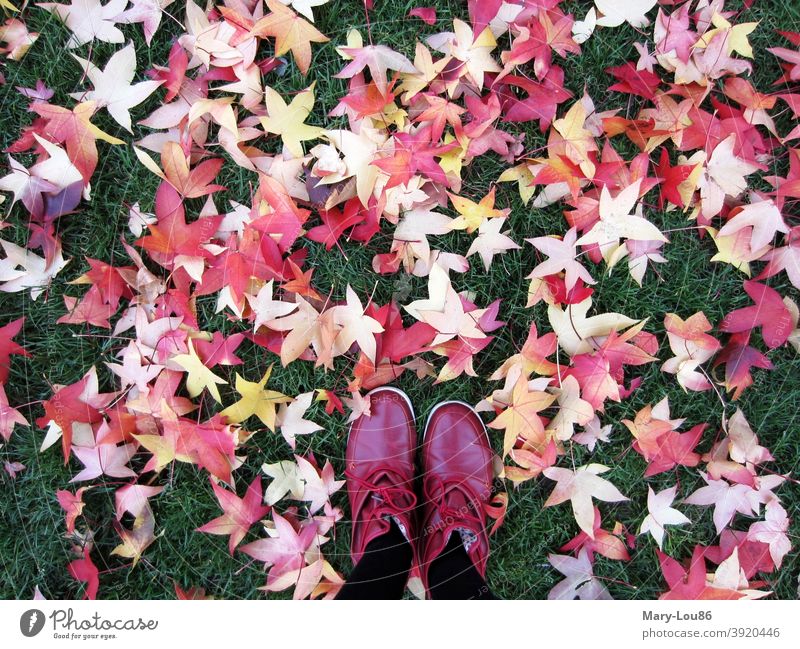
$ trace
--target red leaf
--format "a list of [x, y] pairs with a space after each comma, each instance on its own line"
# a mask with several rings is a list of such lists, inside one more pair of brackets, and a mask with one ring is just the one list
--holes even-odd
[[148, 71], [148, 75], [151, 79], [163, 81], [163, 86], [167, 91], [163, 101], [165, 104], [172, 101], [178, 94], [185, 78], [185, 75], [189, 60], [187, 55], [183, 48], [177, 40], [173, 44], [169, 54], [168, 64], [166, 68], [157, 67]]
[[473, 26], [474, 32], [478, 36], [485, 28], [496, 16], [502, 4], [502, 0], [468, 0], [468, 5], [470, 20]]
[[84, 102], [77, 105], [71, 110], [63, 107], [40, 102], [34, 102], [30, 109], [45, 119], [45, 125], [39, 133], [57, 143], [64, 143], [69, 157], [82, 176], [84, 181], [88, 183], [97, 165], [98, 155], [95, 140], [99, 137], [111, 143], [119, 144], [123, 142], [110, 136], [99, 129], [90, 122], [96, 108], [95, 102]]
[[245, 337], [243, 333], [235, 333], [225, 338], [219, 331], [215, 331], [212, 336], [212, 340], [208, 341], [200, 339], [195, 339], [194, 344], [195, 350], [202, 361], [209, 369], [218, 365], [237, 366], [242, 364], [243, 362], [235, 353], [238, 348]]
[[409, 11], [408, 15], [412, 17], [417, 17], [427, 24], [432, 25], [436, 22], [437, 16], [435, 7], [415, 7]]
[[520, 88], [529, 95], [524, 99], [518, 99], [511, 91], [502, 91], [502, 84], [497, 91], [503, 105], [503, 110], [507, 119], [513, 122], [521, 122], [539, 120], [540, 129], [544, 132], [555, 118], [558, 105], [564, 102], [572, 96], [571, 92], [564, 88], [564, 70], [554, 65], [540, 83], [521, 76], [510, 75], [503, 78], [502, 83]]
[[89, 549], [85, 547], [83, 558], [74, 560], [68, 564], [67, 568], [70, 575], [77, 580], [86, 583], [83, 599], [95, 600], [99, 586], [99, 572], [96, 566], [92, 562]]
[[774, 365], [762, 354], [748, 344], [750, 331], [733, 334], [729, 341], [714, 360], [713, 367], [725, 364], [725, 386], [728, 391], [734, 390], [733, 399], [736, 400], [740, 397], [743, 390], [753, 384], [753, 379], [750, 371], [752, 367], [759, 367], [763, 369], [772, 369]]
[[226, 188], [222, 186], [209, 184], [216, 178], [223, 164], [223, 159], [219, 158], [208, 159], [196, 165], [194, 169], [190, 169], [189, 162], [180, 144], [173, 142], [166, 142], [162, 148], [161, 159], [162, 165], [167, 181], [183, 196], [187, 198], [198, 198]]
[[97, 377], [92, 367], [83, 378], [76, 383], [62, 387], [56, 390], [51, 398], [42, 403], [46, 414], [36, 420], [37, 426], [45, 428], [52, 419], [62, 431], [62, 446], [65, 463], [68, 463], [72, 438], [72, 423], [82, 423], [97, 424], [103, 420], [100, 409], [108, 405], [115, 394], [97, 394]]
[[78, 324], [87, 323], [99, 327], [110, 328], [109, 319], [117, 309], [104, 302], [98, 288], [93, 285], [81, 299], [65, 295], [63, 297], [67, 313], [56, 320], [57, 324]]
[[630, 94], [640, 96], [650, 100], [655, 100], [655, 90], [660, 84], [660, 78], [655, 74], [646, 70], [637, 70], [635, 62], [627, 62], [620, 66], [609, 68], [605, 71], [615, 77], [619, 81], [608, 89]]
[[12, 340], [20, 331], [25, 320], [24, 317], [13, 321], [0, 328], [0, 383], [6, 382], [8, 378], [10, 366], [10, 356], [14, 355], [31, 356], [28, 352]]
[[644, 476], [650, 477], [672, 469], [679, 465], [689, 467], [696, 467], [700, 461], [700, 455], [693, 450], [699, 443], [707, 424], [699, 424], [683, 434], [673, 430], [666, 432], [658, 438], [658, 454], [650, 460]]
[[719, 329], [724, 332], [733, 333], [748, 332], [757, 327], [761, 327], [762, 338], [769, 349], [774, 349], [785, 344], [793, 328], [791, 313], [784, 303], [780, 295], [773, 289], [763, 284], [751, 280], [744, 282], [744, 288], [747, 293], [756, 304], [752, 306], [738, 309], [726, 315], [720, 324]]
[[365, 215], [359, 201], [350, 200], [345, 205], [343, 212], [336, 208], [328, 210], [320, 210], [320, 214], [323, 224], [312, 228], [307, 232], [306, 237], [311, 240], [325, 245], [326, 251], [330, 250], [347, 229], [364, 221]]
[[681, 208], [685, 207], [684, 202], [679, 190], [679, 185], [688, 178], [694, 169], [694, 165], [677, 165], [673, 167], [669, 165], [669, 156], [666, 148], [662, 148], [659, 163], [654, 165], [654, 171], [661, 181], [659, 199], [659, 209], [663, 208], [664, 199]]
[[250, 484], [244, 498], [240, 498], [233, 492], [226, 490], [211, 480], [212, 488], [224, 514], [201, 526], [196, 531], [204, 532], [217, 535], [229, 535], [229, 549], [231, 554], [247, 533], [252, 525], [265, 516], [270, 511], [270, 507], [262, 504], [263, 500], [263, 494], [260, 475]]

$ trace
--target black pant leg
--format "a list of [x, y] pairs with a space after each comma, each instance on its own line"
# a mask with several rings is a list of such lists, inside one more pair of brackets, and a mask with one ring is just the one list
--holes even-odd
[[479, 599], [496, 599], [483, 578], [475, 567], [463, 545], [460, 535], [453, 531], [443, 552], [431, 563], [428, 576], [429, 588], [431, 599], [446, 600]]
[[394, 522], [392, 521], [389, 531], [373, 540], [368, 544], [362, 557], [337, 595], [336, 599], [365, 600], [370, 599], [401, 599], [407, 582], [412, 560], [412, 550], [410, 545]]

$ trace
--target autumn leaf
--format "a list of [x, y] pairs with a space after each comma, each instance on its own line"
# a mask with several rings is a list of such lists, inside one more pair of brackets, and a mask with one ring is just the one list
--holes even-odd
[[438, 333], [431, 344], [438, 345], [457, 336], [468, 338], [483, 338], [486, 334], [479, 328], [479, 320], [484, 311], [479, 309], [471, 311], [466, 310], [459, 296], [453, 288], [446, 271], [435, 263], [430, 272], [428, 286], [429, 298], [412, 302], [404, 307], [409, 314], [434, 328]]
[[592, 344], [607, 336], [612, 332], [636, 324], [637, 321], [617, 313], [608, 313], [587, 317], [588, 312], [592, 305], [592, 301], [590, 297], [577, 304], [569, 304], [565, 310], [553, 305], [548, 306], [548, 316], [552, 327], [557, 335], [559, 346], [571, 355], [589, 352], [593, 349]]
[[300, 71], [305, 75], [308, 71], [311, 64], [311, 42], [320, 43], [330, 40], [320, 32], [312, 25], [292, 11], [278, 0], [265, 0], [270, 13], [256, 22], [252, 29], [253, 33], [263, 37], [268, 36], [276, 38], [275, 49], [275, 55], [280, 56], [291, 50]]
[[788, 228], [784, 221], [780, 211], [772, 201], [767, 200], [747, 205], [731, 211], [728, 222], [720, 228], [718, 235], [727, 236], [739, 232], [742, 228], [751, 227], [750, 245], [753, 250], [758, 250], [772, 241], [777, 232], [788, 233]]
[[725, 561], [720, 564], [717, 571], [711, 575], [707, 575], [702, 546], [696, 544], [689, 565], [688, 570], [675, 560], [657, 551], [662, 571], [670, 589], [658, 598], [668, 600], [722, 600], [757, 599], [769, 593], [750, 590], [748, 582], [741, 574], [737, 547]]
[[418, 18], [429, 25], [435, 24], [437, 18], [436, 9], [433, 7], [415, 7], [410, 10], [408, 14], [410, 16]]
[[126, 47], [114, 53], [102, 71], [89, 61], [73, 55], [81, 65], [86, 75], [94, 86], [91, 91], [84, 93], [72, 93], [72, 97], [79, 100], [95, 102], [98, 108], [106, 108], [115, 121], [131, 133], [131, 124], [130, 109], [140, 104], [161, 85], [162, 81], [144, 81], [131, 85], [136, 69], [136, 56], [133, 44], [129, 43]]
[[124, 43], [124, 35], [116, 26], [119, 16], [127, 6], [127, 0], [110, 0], [106, 5], [102, 5], [100, 0], [72, 0], [70, 4], [46, 3], [36, 3], [41, 7], [58, 15], [68, 28], [71, 34], [66, 46], [73, 48], [97, 40], [110, 43]]
[[505, 223], [507, 218], [495, 218], [482, 221], [478, 229], [478, 235], [473, 241], [468, 250], [466, 256], [468, 257], [474, 254], [478, 254], [483, 262], [485, 270], [489, 272], [493, 259], [496, 254], [504, 253], [509, 250], [519, 249], [521, 247], [513, 241], [508, 235], [510, 231], [500, 232]]
[[529, 390], [525, 377], [521, 376], [517, 381], [514, 387], [510, 402], [504, 410], [492, 421], [488, 425], [492, 428], [504, 430], [503, 454], [508, 455], [518, 438], [530, 444], [543, 447], [545, 443], [545, 429], [541, 418], [538, 413], [552, 404], [556, 397], [548, 393], [535, 390]]
[[695, 48], [704, 48], [709, 46], [711, 42], [717, 35], [725, 35], [726, 51], [728, 55], [736, 52], [746, 57], [753, 58], [753, 52], [748, 39], [748, 35], [754, 31], [758, 24], [757, 22], [733, 25], [729, 22], [721, 15], [715, 11], [711, 19], [714, 27], [703, 34], [695, 44]]
[[745, 332], [760, 326], [762, 337], [768, 348], [774, 349], [784, 344], [788, 338], [791, 330], [789, 323], [791, 319], [789, 311], [781, 297], [774, 289], [754, 281], [744, 281], [744, 290], [757, 305], [741, 308], [728, 313], [720, 324], [719, 329], [726, 332], [735, 333]]
[[590, 538], [594, 538], [594, 531], [593, 527], [594, 513], [592, 498], [608, 502], [616, 502], [628, 500], [613, 484], [598, 476], [608, 471], [609, 467], [594, 463], [579, 467], [574, 470], [556, 467], [547, 468], [543, 472], [546, 477], [555, 481], [556, 485], [544, 505], [546, 507], [554, 506], [570, 500], [577, 524]]
[[454, 207], [460, 216], [454, 219], [449, 226], [453, 229], [464, 229], [471, 234], [483, 224], [486, 219], [507, 217], [509, 209], [498, 209], [494, 207], [495, 199], [495, 187], [477, 203], [467, 198], [448, 193]]
[[601, 189], [599, 208], [600, 220], [585, 234], [576, 241], [576, 245], [598, 244], [605, 260], [611, 266], [615, 265], [620, 249], [619, 242], [620, 238], [638, 241], [668, 241], [658, 228], [646, 219], [639, 212], [632, 214], [639, 196], [641, 181], [636, 181], [619, 193], [616, 197], [612, 197], [606, 186]]
[[649, 23], [645, 15], [657, 4], [657, 0], [595, 0], [595, 4], [602, 15], [597, 21], [597, 24], [606, 27], [615, 27], [627, 22], [634, 27], [643, 27]]
[[784, 557], [791, 549], [791, 543], [787, 535], [789, 522], [785, 509], [775, 499], [766, 503], [765, 521], [753, 523], [748, 531], [748, 539], [765, 543], [769, 546], [769, 551], [776, 568], [780, 568]]
[[277, 419], [277, 425], [280, 427], [281, 433], [291, 448], [295, 449], [295, 437], [298, 435], [309, 435], [323, 428], [314, 422], [304, 418], [304, 415], [311, 405], [314, 394], [314, 391], [310, 391], [296, 396], [294, 400], [290, 403], [281, 404]]
[[666, 525], [678, 525], [692, 523], [686, 516], [670, 506], [675, 499], [677, 486], [666, 489], [656, 493], [648, 485], [648, 513], [640, 527], [639, 534], [650, 533], [657, 542], [659, 549], [663, 549], [663, 539]]
[[171, 360], [187, 372], [186, 384], [189, 394], [193, 397], [197, 396], [206, 388], [211, 395], [218, 403], [222, 402], [220, 394], [217, 386], [228, 382], [213, 373], [203, 363], [198, 356], [193, 346], [191, 341], [188, 342], [189, 353], [185, 354], [174, 355]]
[[256, 382], [247, 381], [237, 373], [236, 378], [235, 388], [242, 398], [238, 401], [224, 409], [220, 414], [231, 422], [236, 423], [241, 423], [252, 416], [256, 416], [269, 430], [274, 431], [276, 414], [276, 408], [279, 404], [291, 402], [291, 398], [279, 392], [265, 389], [266, 384], [270, 377], [272, 370], [270, 366], [260, 381]]
[[96, 599], [99, 588], [99, 570], [93, 562], [90, 555], [90, 547], [84, 547], [81, 558], [73, 560], [66, 566], [69, 573], [73, 578], [86, 584], [85, 590], [83, 598], [92, 600]]
[[699, 488], [683, 501], [685, 504], [714, 506], [713, 520], [718, 534], [731, 521], [736, 513], [748, 515], [757, 513], [757, 502], [753, 500], [753, 488], [745, 484], [730, 484], [726, 481], [711, 479], [701, 471], [701, 475], [706, 482], [706, 486]]
[[338, 355], [344, 353], [350, 348], [353, 343], [357, 343], [360, 349], [371, 361], [375, 362], [376, 346], [375, 334], [379, 334], [384, 330], [382, 325], [373, 318], [367, 315], [355, 291], [348, 285], [346, 289], [346, 304], [333, 307], [332, 312], [332, 318], [337, 330], [334, 342], [333, 354]]
[[215, 495], [224, 514], [198, 528], [197, 531], [224, 536], [229, 536], [229, 550], [232, 555], [234, 550], [244, 538], [252, 525], [268, 514], [271, 508], [262, 504], [263, 495], [260, 477], [256, 477], [248, 487], [244, 497], [240, 498], [234, 493], [217, 484], [212, 479], [211, 484]]
[[550, 390], [556, 395], [559, 408], [558, 412], [548, 425], [547, 430], [552, 431], [558, 440], [565, 441], [573, 437], [575, 425], [585, 426], [592, 420], [595, 414], [595, 410], [592, 403], [580, 397], [580, 386], [574, 375], [568, 375], [561, 382], [560, 387], [554, 387]]
[[554, 586], [548, 593], [548, 600], [608, 600], [612, 598], [606, 587], [593, 575], [593, 567], [587, 551], [583, 548], [577, 557], [550, 554], [547, 559], [553, 567], [566, 578]]
[[270, 329], [289, 332], [283, 340], [280, 349], [281, 363], [284, 367], [304, 353], [310, 344], [314, 344], [318, 348], [322, 348], [320, 315], [313, 306], [301, 297], [296, 297], [297, 310], [282, 317], [270, 319], [265, 323]]
[[327, 460], [321, 471], [303, 457], [297, 457], [298, 477], [302, 479], [304, 483], [303, 495], [301, 499], [309, 503], [309, 512], [313, 514], [322, 509], [325, 504], [330, 501], [330, 497], [345, 484], [345, 480], [334, 480], [334, 468]]
[[624, 537], [630, 538], [626, 531], [624, 526], [617, 522], [611, 532], [602, 528], [602, 521], [599, 509], [594, 506], [594, 538], [589, 537], [585, 532], [581, 531], [567, 543], [560, 547], [559, 551], [579, 552], [583, 549], [587, 550], [590, 561], [594, 559], [593, 553], [597, 553], [610, 559], [625, 561], [630, 561], [631, 559]]
[[158, 30], [161, 23], [162, 17], [166, 9], [176, 0], [131, 0], [131, 7], [116, 16], [121, 23], [130, 24], [142, 23], [146, 44], [150, 45], [153, 37]]
[[112, 550], [110, 554], [132, 559], [132, 567], [135, 567], [145, 551], [155, 540], [155, 518], [152, 512], [148, 507], [140, 516], [136, 517], [130, 530], [119, 523], [115, 526], [122, 542]]
[[67, 490], [58, 490], [56, 494], [59, 504], [65, 513], [66, 521], [66, 531], [70, 534], [74, 531], [76, 519], [81, 516], [85, 505], [82, 499], [85, 492], [92, 487], [85, 486], [80, 488], [74, 493]]
[[700, 189], [703, 200], [703, 215], [712, 216], [718, 214], [721, 210], [725, 196], [737, 197], [748, 187], [745, 177], [759, 169], [757, 165], [733, 154], [737, 135], [733, 134], [717, 144], [706, 164], [706, 177], [700, 181]]
[[18, 318], [1, 327], [0, 328], [0, 383], [5, 383], [8, 379], [12, 355], [29, 356], [29, 352], [13, 340], [21, 331], [26, 318]]
[[548, 255], [549, 259], [536, 266], [527, 277], [545, 277], [564, 270], [565, 276], [565, 284], [568, 291], [572, 289], [579, 278], [588, 284], [594, 284], [595, 280], [581, 263], [577, 261], [576, 243], [577, 235], [575, 228], [571, 228], [560, 240], [554, 237], [541, 237], [525, 239], [541, 252]]
[[468, 24], [456, 18], [453, 22], [453, 32], [438, 34], [427, 39], [428, 44], [442, 52], [462, 62], [459, 76], [466, 75], [479, 91], [483, 87], [485, 75], [489, 73], [500, 72], [501, 69], [490, 53], [495, 49], [497, 44], [493, 34], [488, 27], [479, 33], [475, 34]]
[[296, 157], [303, 157], [301, 142], [318, 138], [324, 132], [323, 128], [308, 125], [304, 123], [313, 108], [314, 102], [314, 83], [310, 87], [294, 96], [288, 106], [277, 92], [268, 86], [265, 89], [268, 115], [260, 118], [262, 126], [266, 132], [279, 135], [289, 152]]
[[316, 536], [316, 529], [314, 525], [303, 526], [298, 533], [288, 520], [273, 510], [272, 517], [275, 525], [272, 535], [267, 538], [257, 540], [239, 548], [247, 555], [272, 567], [271, 574], [279, 575], [302, 568], [305, 564], [305, 553], [313, 542]]
[[333, 77], [338, 78], [351, 78], [360, 72], [365, 68], [369, 69], [372, 78], [381, 94], [386, 96], [388, 84], [388, 70], [406, 73], [413, 73], [418, 72], [413, 64], [403, 55], [384, 45], [373, 45], [363, 46], [360, 35], [357, 31], [353, 30], [348, 35], [348, 46], [337, 48], [340, 55], [351, 61], [338, 73]]
[[172, 142], [167, 142], [162, 149], [161, 160], [163, 168], [163, 173], [151, 158], [141, 150], [135, 148], [136, 154], [146, 167], [157, 175], [165, 179], [179, 193], [186, 198], [195, 198], [207, 195], [225, 188], [219, 185], [211, 184], [221, 169], [223, 161], [219, 158], [207, 159], [191, 169], [187, 157], [179, 144]]
[[95, 142], [97, 138], [112, 144], [123, 144], [123, 141], [109, 135], [97, 127], [90, 121], [99, 106], [93, 101], [83, 101], [70, 110], [62, 107], [43, 103], [34, 103], [30, 108], [45, 119], [47, 124], [42, 133], [46, 138], [51, 138], [57, 143], [64, 143], [71, 161], [80, 172], [85, 182], [89, 181], [97, 165], [98, 159], [98, 153]]
[[305, 482], [301, 476], [297, 462], [283, 460], [272, 464], [264, 463], [260, 469], [272, 480], [264, 493], [264, 502], [268, 505], [274, 505], [288, 494], [295, 500], [302, 500], [305, 488]]
[[585, 177], [592, 177], [595, 172], [595, 165], [590, 155], [591, 152], [596, 151], [597, 147], [591, 132], [584, 127], [587, 117], [587, 112], [582, 102], [578, 101], [574, 103], [563, 117], [553, 121], [553, 128], [563, 137], [566, 154], [572, 162], [579, 166]]
[[85, 467], [69, 481], [76, 482], [93, 479], [102, 475], [119, 478], [135, 477], [136, 474], [127, 464], [136, 452], [136, 446], [131, 444], [119, 446], [112, 444], [101, 444], [94, 447], [83, 447], [73, 446], [72, 451]]
[[760, 444], [757, 436], [746, 419], [741, 409], [737, 409], [727, 422], [726, 430], [730, 456], [733, 461], [743, 464], [747, 463], [758, 464], [774, 460], [772, 454]]

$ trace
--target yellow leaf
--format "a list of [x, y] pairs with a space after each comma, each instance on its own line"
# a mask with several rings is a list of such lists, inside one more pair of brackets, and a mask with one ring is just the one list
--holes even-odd
[[162, 179], [166, 179], [165, 175], [159, 166], [147, 152], [135, 146], [133, 146], [134, 153], [142, 164], [150, 171]]
[[124, 144], [124, 141], [114, 137], [103, 131], [98, 127], [89, 121], [97, 109], [97, 103], [94, 101], [86, 101], [74, 107], [73, 111], [75, 115], [83, 124], [90, 133], [96, 138], [107, 142], [114, 145]]
[[533, 184], [534, 175], [531, 172], [527, 163], [523, 163], [506, 169], [498, 178], [498, 182], [517, 182], [521, 200], [526, 207], [535, 192], [535, 188]]
[[493, 187], [490, 192], [477, 203], [469, 199], [449, 193], [448, 194], [452, 202], [454, 207], [460, 215], [451, 222], [451, 229], [466, 229], [467, 233], [472, 233], [480, 227], [486, 218], [503, 217], [508, 215], [510, 209], [497, 209], [494, 207], [495, 195], [495, 187]]
[[209, 114], [221, 126], [229, 131], [238, 139], [238, 126], [235, 114], [232, 107], [233, 97], [221, 97], [213, 99], [202, 99], [193, 103], [190, 109], [188, 117], [189, 125], [204, 115]]
[[221, 404], [221, 397], [217, 385], [227, 383], [224, 379], [220, 378], [204, 365], [194, 349], [191, 340], [189, 340], [189, 353], [174, 356], [172, 360], [184, 369], [188, 374], [186, 380], [186, 387], [191, 397], [196, 397], [206, 388], [214, 399]]
[[235, 389], [242, 397], [239, 401], [224, 409], [220, 414], [233, 423], [240, 423], [254, 415], [271, 431], [275, 431], [276, 408], [277, 404], [291, 402], [292, 398], [276, 391], [264, 389], [271, 374], [272, 367], [270, 366], [263, 377], [259, 382], [251, 382], [246, 380], [237, 373]]
[[142, 514], [136, 517], [131, 530], [126, 529], [120, 524], [115, 524], [120, 537], [123, 542], [112, 550], [110, 554], [132, 559], [134, 568], [142, 554], [152, 543], [155, 539], [154, 532], [155, 521], [154, 516], [150, 508], [146, 507]]
[[515, 444], [517, 437], [521, 437], [530, 444], [543, 447], [545, 443], [545, 429], [541, 419], [537, 413], [551, 405], [556, 397], [545, 392], [534, 390], [529, 392], [527, 378], [520, 375], [513, 390], [511, 402], [508, 406], [498, 417], [488, 424], [492, 428], [505, 430], [503, 456], [507, 455]]
[[174, 440], [166, 436], [158, 435], [132, 435], [138, 443], [153, 455], [153, 463], [152, 470], [157, 473], [163, 468], [168, 465], [177, 458]]
[[716, 34], [727, 33], [726, 46], [726, 54], [731, 55], [734, 51], [748, 58], [753, 58], [753, 51], [748, 39], [748, 35], [753, 32], [759, 23], [755, 22], [733, 25], [719, 14], [715, 12], [712, 18], [712, 22], [715, 28], [708, 31], [703, 34], [694, 46], [695, 48], [702, 49], [708, 46]]
[[581, 101], [576, 101], [562, 118], [554, 120], [553, 127], [563, 138], [565, 143], [567, 156], [578, 166], [587, 178], [593, 178], [595, 171], [595, 166], [588, 156], [589, 152], [597, 149], [596, 143], [590, 131], [586, 130], [584, 126], [587, 116], [587, 112]]
[[569, 305], [563, 311], [560, 306], [548, 305], [548, 316], [552, 328], [558, 338], [558, 345], [571, 356], [583, 353], [591, 353], [597, 344], [593, 339], [607, 336], [612, 332], [629, 327], [640, 322], [621, 314], [613, 312], [587, 317], [588, 310], [592, 307], [592, 297], [588, 297], [580, 303]]
[[[467, 151], [467, 145], [459, 142], [459, 146], [453, 148], [442, 155], [439, 162], [440, 166], [445, 173], [453, 173], [459, 180], [461, 177], [461, 172]], [[452, 134], [448, 133], [443, 140], [443, 144], [447, 145], [456, 140]]]
[[254, 25], [252, 33], [259, 36], [271, 36], [276, 39], [275, 48], [275, 56], [281, 56], [291, 50], [300, 71], [305, 75], [310, 67], [311, 59], [311, 42], [326, 43], [329, 39], [320, 32], [316, 28], [278, 0], [265, 0], [271, 13], [261, 19]]
[[277, 92], [268, 85], [265, 89], [265, 98], [268, 115], [260, 117], [261, 124], [266, 132], [280, 136], [284, 144], [294, 157], [300, 157], [304, 155], [301, 142], [317, 138], [324, 132], [323, 128], [307, 125], [304, 122], [313, 108], [314, 102], [314, 83], [309, 88], [296, 95], [288, 106]]
[[718, 251], [709, 261], [729, 264], [750, 278], [751, 274], [750, 263], [761, 257], [770, 249], [769, 244], [755, 251], [751, 249], [748, 229], [743, 229], [729, 235], [720, 235], [716, 229], [709, 227], [704, 228], [711, 236], [716, 246]]

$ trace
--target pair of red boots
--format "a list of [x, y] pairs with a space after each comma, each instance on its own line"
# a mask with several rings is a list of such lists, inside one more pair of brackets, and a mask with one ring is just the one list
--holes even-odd
[[493, 454], [485, 427], [475, 410], [463, 402], [451, 401], [438, 404], [428, 417], [421, 446], [421, 476], [418, 499], [416, 487], [416, 456], [418, 445], [413, 408], [407, 395], [396, 387], [381, 387], [370, 391], [370, 414], [359, 417], [351, 426], [347, 445], [345, 474], [353, 522], [352, 527], [351, 554], [354, 564], [358, 563], [370, 541], [388, 531], [393, 519], [411, 544], [415, 564], [419, 567], [423, 584], [428, 593], [428, 571], [432, 561], [443, 552], [452, 533], [461, 534], [469, 557], [484, 578], [489, 551], [485, 506], [491, 498], [493, 475]]

